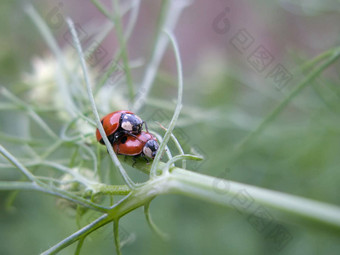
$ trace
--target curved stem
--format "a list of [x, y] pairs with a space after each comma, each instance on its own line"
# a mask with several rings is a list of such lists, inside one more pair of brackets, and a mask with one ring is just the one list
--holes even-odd
[[129, 96], [133, 103], [134, 97], [134, 93], [133, 82], [130, 67], [128, 55], [127, 51], [126, 42], [123, 34], [122, 27], [120, 12], [120, 8], [118, 2], [118, 0], [113, 0], [114, 6], [114, 19], [116, 27], [117, 36], [119, 43], [119, 45], [122, 51], [121, 52], [123, 62], [127, 85], [128, 86]]
[[168, 235], [167, 234], [162, 232], [153, 221], [150, 214], [150, 205], [151, 201], [144, 205], [144, 213], [147, 221], [150, 227], [154, 232], [154, 233], [158, 235], [163, 239], [165, 240], [168, 239]]
[[111, 219], [109, 219], [107, 214], [104, 214], [94, 221], [88, 225], [76, 232], [57, 244], [52, 247], [41, 254], [42, 255], [46, 255], [55, 254], [67, 247], [71, 244], [77, 241], [82, 239], [92, 232], [101, 227], [105, 225], [111, 221]]
[[0, 190], [27, 190], [38, 191], [55, 196], [59, 197], [83, 206], [100, 212], [106, 212], [110, 209], [109, 208], [101, 206], [81, 197], [79, 197], [69, 192], [55, 188], [47, 187], [42, 186], [32, 182], [21, 182], [17, 181], [17, 182], [13, 181], [9, 182], [10, 181], [0, 181]]
[[316, 223], [320, 225], [326, 226], [340, 230], [340, 208], [336, 206], [300, 197], [249, 185], [208, 176], [185, 170], [178, 168], [174, 168], [170, 174], [173, 180], [171, 190], [172, 192], [196, 198], [221, 205], [233, 208], [240, 212], [254, 212], [258, 205], [262, 205], [274, 212], [277, 213], [280, 220], [285, 219], [286, 221], [289, 214], [289, 219], [297, 219], [296, 223], [300, 224], [304, 221]]
[[77, 33], [74, 27], [74, 25], [71, 19], [67, 19], [67, 22], [71, 31], [76, 48], [80, 59], [81, 65], [83, 72], [87, 89], [88, 94], [91, 105], [92, 110], [95, 117], [95, 120], [100, 133], [107, 148], [110, 156], [112, 160], [118, 168], [120, 172], [121, 175], [128, 186], [132, 189], [136, 187], [134, 183], [127, 174], [125, 170], [119, 161], [115, 153], [114, 152], [101, 123], [93, 95], [92, 88], [86, 66], [85, 61], [80, 43]]
[[338, 49], [334, 50], [332, 56], [318, 68], [313, 72], [308, 75], [302, 82], [298, 84], [294, 90], [269, 114], [258, 126], [258, 127], [243, 139], [236, 149], [236, 153], [238, 153], [251, 141], [260, 133], [264, 130], [266, 126], [278, 116], [278, 115], [299, 92], [313, 81], [317, 77], [328, 67], [336, 61], [340, 56], [340, 48], [336, 48]]
[[114, 220], [113, 225], [114, 238], [116, 250], [117, 255], [121, 255], [122, 254], [121, 252], [119, 230], [119, 220], [117, 219], [118, 220]]
[[181, 59], [177, 43], [174, 36], [173, 35], [170, 31], [163, 31], [166, 33], [170, 40], [172, 44], [174, 51], [176, 59], [178, 76], [178, 89], [177, 104], [172, 118], [168, 128], [165, 134], [162, 142], [160, 145], [153, 163], [150, 172], [150, 176], [151, 178], [156, 176], [157, 167], [162, 155], [165, 148], [168, 142], [171, 137], [172, 132], [175, 127], [178, 118], [182, 107], [183, 84], [183, 77], [182, 70]]
[[[157, 73], [158, 67], [163, 56], [165, 52], [167, 45], [169, 41], [168, 37], [160, 32], [157, 36], [156, 41], [151, 59], [146, 69], [144, 78], [140, 87], [138, 95], [135, 100], [135, 103], [133, 107], [133, 112], [139, 112], [145, 103]], [[167, 8], [167, 12], [163, 14], [166, 15], [163, 28], [169, 31], [173, 31], [174, 28], [182, 11], [189, 3], [189, 1], [169, 1], [170, 6]]]
[[[53, 254], [77, 241], [97, 229], [112, 221], [116, 221], [126, 214], [141, 206], [146, 205], [155, 197], [162, 194], [178, 194], [187, 196], [233, 208], [241, 213], [246, 212], [251, 212], [260, 205], [281, 213], [279, 219], [282, 219], [282, 215], [287, 215], [292, 216], [298, 219], [297, 223], [301, 224], [301, 219], [307, 221], [320, 224], [335, 229], [339, 232], [340, 228], [340, 208], [332, 205], [278, 192], [265, 189], [249, 185], [212, 177], [192, 172], [179, 168], [174, 168], [170, 174], [160, 176], [145, 183], [142, 187], [138, 187], [120, 201], [111, 207], [108, 212], [93, 222], [51, 248], [42, 254]], [[164, 167], [163, 162], [160, 165]]]
[[4, 157], [21, 171], [30, 181], [35, 182], [37, 181], [36, 177], [23, 165], [10, 153], [1, 145], [0, 146], [0, 152]]

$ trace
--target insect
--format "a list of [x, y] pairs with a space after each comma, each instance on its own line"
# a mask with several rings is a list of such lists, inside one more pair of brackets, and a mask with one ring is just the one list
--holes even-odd
[[136, 136], [125, 135], [120, 138], [120, 139], [113, 144], [113, 150], [118, 154], [138, 157], [141, 156], [145, 158], [148, 162], [148, 158], [149, 158], [153, 159], [155, 156], [159, 147], [159, 145], [156, 138], [151, 134], [147, 132], [142, 131], [141, 133], [136, 135]]
[[[108, 114], [101, 119], [102, 124], [105, 132], [111, 144], [115, 142], [123, 135], [128, 134], [134, 136], [142, 131], [142, 127], [144, 123], [147, 132], [148, 131], [146, 123], [138, 116], [133, 113], [129, 111], [122, 110], [120, 111], [116, 111]], [[96, 132], [96, 136], [98, 143], [105, 144], [102, 137], [97, 127]]]

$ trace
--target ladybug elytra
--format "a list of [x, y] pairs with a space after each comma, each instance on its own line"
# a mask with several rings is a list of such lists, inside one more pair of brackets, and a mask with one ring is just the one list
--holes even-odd
[[[129, 111], [122, 110], [120, 111], [116, 111], [108, 114], [101, 119], [102, 124], [105, 132], [111, 144], [118, 140], [122, 135], [128, 134], [133, 136], [140, 133], [142, 130], [143, 123], [148, 130], [146, 124], [140, 117]], [[105, 144], [102, 137], [97, 127], [96, 132], [96, 136], [98, 143]]]
[[124, 135], [120, 139], [113, 144], [113, 150], [118, 154], [138, 157], [139, 156], [145, 156], [145, 157], [153, 159], [155, 156], [159, 147], [159, 145], [156, 138], [151, 134], [143, 131], [135, 136]]

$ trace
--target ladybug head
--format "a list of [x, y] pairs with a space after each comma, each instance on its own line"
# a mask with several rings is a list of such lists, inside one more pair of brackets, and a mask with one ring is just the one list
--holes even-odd
[[159, 147], [159, 146], [156, 140], [151, 140], [153, 139], [149, 140], [148, 140], [145, 145], [143, 149], [143, 151], [144, 155], [148, 157], [153, 159], [156, 155], [157, 151]]
[[142, 130], [143, 121], [136, 115], [134, 114], [122, 114], [121, 119], [121, 128], [127, 131], [129, 131], [136, 134], [139, 134]]

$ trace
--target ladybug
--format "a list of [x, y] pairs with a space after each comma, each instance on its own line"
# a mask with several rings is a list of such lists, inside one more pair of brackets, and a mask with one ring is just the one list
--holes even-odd
[[[118, 140], [121, 136], [125, 134], [129, 134], [133, 136], [140, 133], [142, 130], [142, 125], [145, 124], [146, 130], [148, 130], [146, 124], [140, 117], [129, 111], [122, 110], [120, 111], [116, 111], [108, 114], [101, 119], [102, 124], [105, 132], [111, 144]], [[96, 136], [98, 143], [105, 144], [102, 137], [97, 127], [96, 132]]]
[[151, 134], [147, 132], [142, 131], [139, 135], [138, 133], [134, 138], [134, 136], [126, 135], [122, 136], [119, 140], [113, 144], [113, 150], [118, 154], [138, 157], [141, 156], [145, 158], [148, 162], [148, 158], [149, 158], [153, 159], [155, 156], [159, 147], [159, 145], [156, 138]]

